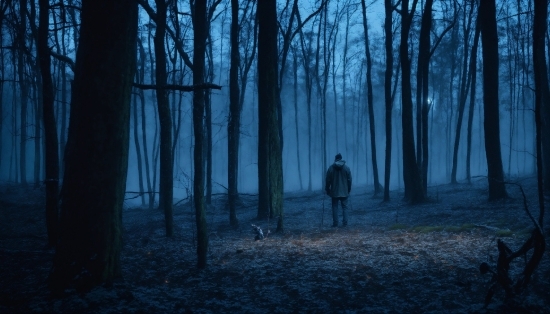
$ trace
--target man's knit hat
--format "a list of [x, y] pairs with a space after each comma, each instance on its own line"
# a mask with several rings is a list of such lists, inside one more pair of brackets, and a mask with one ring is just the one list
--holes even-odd
[[342, 156], [339, 152], [335, 157], [335, 161], [341, 160], [342, 158]]

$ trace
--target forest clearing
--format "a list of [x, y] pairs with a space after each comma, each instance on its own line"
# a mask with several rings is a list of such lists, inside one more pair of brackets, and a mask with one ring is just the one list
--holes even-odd
[[[123, 278], [109, 286], [100, 286], [87, 293], [79, 293], [73, 288], [66, 289], [62, 297], [53, 298], [47, 288], [47, 276], [52, 266], [53, 250], [44, 248], [47, 240], [44, 218], [44, 191], [8, 184], [0, 185], [1, 232], [0, 243], [0, 313], [325, 313], [550, 313], [550, 258], [546, 252], [525, 293], [514, 298], [512, 302], [504, 302], [504, 292], [499, 288], [486, 309], [484, 303], [490, 277], [479, 273], [480, 263], [486, 262], [493, 268], [498, 256], [495, 240], [499, 238], [516, 251], [528, 237], [533, 227], [523, 208], [523, 199], [517, 186], [508, 186], [509, 199], [487, 203], [487, 180], [478, 179], [469, 184], [464, 183], [429, 187], [429, 202], [413, 206], [401, 201], [402, 191], [395, 191], [395, 198], [388, 202], [372, 197], [371, 187], [356, 187], [350, 197], [349, 225], [345, 228], [331, 228], [329, 199], [319, 191], [285, 193], [285, 233], [275, 233], [276, 221], [256, 221], [257, 195], [241, 195], [238, 209], [239, 229], [229, 227], [225, 195], [216, 196], [207, 208], [209, 235], [209, 266], [203, 270], [197, 269], [195, 218], [191, 203], [179, 202], [174, 211], [175, 234], [171, 239], [165, 236], [164, 217], [161, 211], [126, 207], [123, 213], [124, 241], [121, 259]], [[537, 215], [536, 178], [518, 180], [526, 192], [532, 214]], [[511, 264], [510, 273], [513, 279], [524, 266], [523, 257]], [[267, 236], [264, 240], [255, 241], [251, 224], [259, 225]]]

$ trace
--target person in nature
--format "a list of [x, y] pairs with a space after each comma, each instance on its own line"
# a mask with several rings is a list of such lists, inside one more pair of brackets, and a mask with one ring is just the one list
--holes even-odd
[[335, 161], [327, 170], [325, 183], [325, 191], [332, 199], [332, 207], [333, 223], [332, 227], [338, 227], [338, 202], [340, 201], [342, 208], [343, 215], [342, 222], [343, 227], [347, 226], [348, 220], [347, 212], [348, 202], [348, 197], [350, 193], [352, 184], [352, 180], [350, 168], [345, 164], [345, 160], [342, 159], [342, 155], [339, 152], [335, 157]]

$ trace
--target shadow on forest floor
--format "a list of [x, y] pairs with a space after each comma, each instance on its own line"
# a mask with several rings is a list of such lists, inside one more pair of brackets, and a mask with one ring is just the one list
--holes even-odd
[[[276, 221], [256, 221], [257, 196], [243, 195], [237, 215], [241, 224], [239, 229], [228, 228], [229, 216], [223, 196], [216, 197], [207, 209], [209, 236], [209, 267], [201, 272], [196, 269], [194, 210], [190, 204], [180, 204], [174, 208], [175, 237], [165, 238], [163, 214], [157, 210], [126, 208], [123, 214], [124, 244], [121, 260], [124, 278], [110, 287], [99, 287], [84, 295], [68, 288], [63, 298], [52, 298], [46, 288], [46, 281], [52, 262], [53, 250], [45, 249], [44, 192], [11, 184], [0, 184], [0, 313], [27, 312], [94, 313], [172, 313], [185, 312], [208, 313], [439, 313], [550, 313], [550, 258], [547, 250], [526, 292], [510, 302], [504, 302], [504, 292], [499, 289], [487, 309], [482, 306], [488, 287], [489, 275], [481, 275], [478, 268], [482, 261], [494, 267], [497, 256], [496, 239], [501, 238], [516, 251], [529, 236], [532, 225], [523, 208], [523, 200], [517, 187], [507, 186], [511, 198], [497, 202], [487, 202], [486, 180], [480, 180], [470, 184], [445, 185], [429, 187], [430, 200], [423, 205], [410, 206], [399, 200], [400, 192], [392, 192], [393, 201], [386, 203], [372, 196], [371, 187], [356, 187], [350, 197], [349, 225], [345, 228], [331, 228], [330, 199], [319, 191], [286, 193], [284, 207], [285, 233], [275, 233]], [[538, 215], [535, 178], [522, 179], [533, 215]], [[258, 224], [268, 235], [263, 241], [255, 241], [251, 224]], [[523, 269], [524, 262], [519, 259], [511, 265], [510, 273], [514, 276]]]

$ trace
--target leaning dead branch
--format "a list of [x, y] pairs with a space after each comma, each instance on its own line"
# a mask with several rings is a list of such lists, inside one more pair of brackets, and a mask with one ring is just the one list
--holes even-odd
[[[518, 295], [525, 291], [532, 275], [541, 261], [545, 248], [545, 240], [543, 231], [541, 226], [534, 218], [531, 214], [528, 207], [527, 199], [522, 186], [516, 183], [508, 183], [517, 185], [520, 189], [524, 200], [524, 209], [535, 227], [529, 237], [519, 250], [514, 252], [500, 239], [497, 240], [498, 258], [497, 260], [496, 271], [492, 270], [487, 263], [480, 264], [480, 271], [483, 275], [489, 272], [493, 275], [490, 281], [490, 286], [485, 298], [485, 307], [489, 304], [498, 287], [502, 287], [505, 292], [505, 301], [509, 301], [516, 295]], [[516, 258], [523, 256], [526, 262], [523, 270], [515, 282], [510, 278], [509, 271], [511, 262]], [[527, 256], [531, 248], [533, 251], [528, 261]]]

